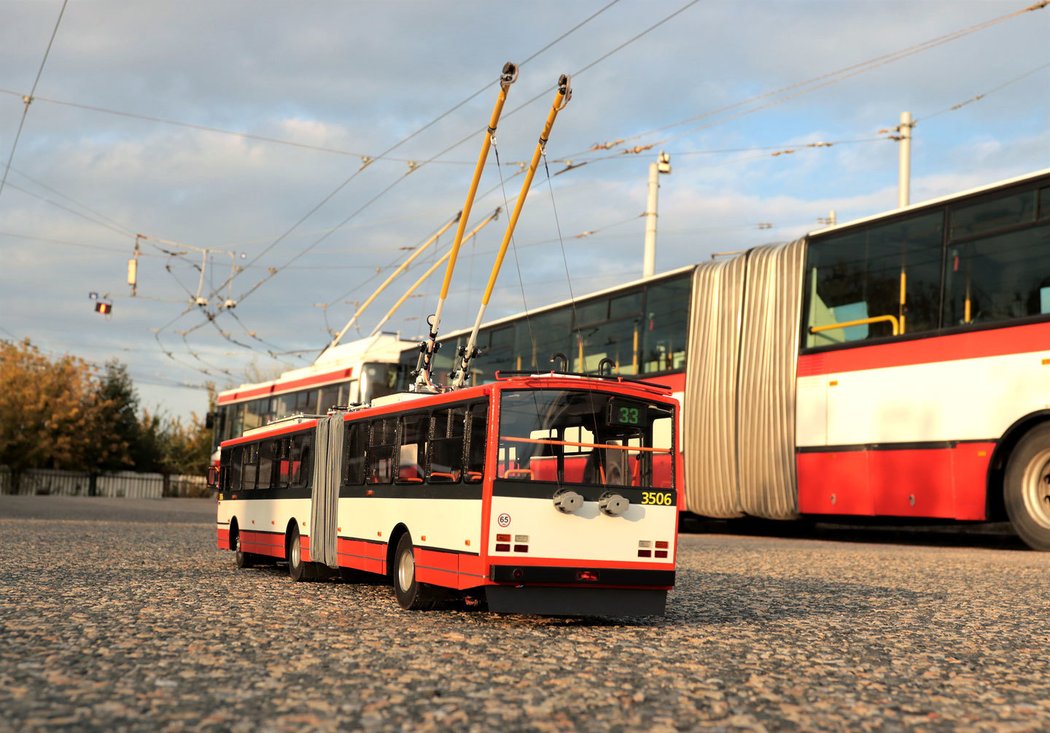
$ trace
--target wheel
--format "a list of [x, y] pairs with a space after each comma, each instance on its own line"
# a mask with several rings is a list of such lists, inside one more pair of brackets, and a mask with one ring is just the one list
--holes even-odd
[[1012, 525], [1019, 536], [1030, 548], [1050, 552], [1050, 422], [1036, 427], [1027, 433], [1017, 445], [1008, 462], [1004, 485], [1004, 497], [1006, 510]]
[[424, 584], [417, 582], [415, 571], [414, 548], [410, 535], [406, 533], [401, 536], [396, 548], [392, 573], [395, 596], [400, 606], [407, 610], [425, 610], [433, 607], [437, 599], [433, 589]]
[[239, 530], [234, 530], [233, 544], [235, 552], [235, 557], [236, 567], [240, 569], [249, 568], [262, 563], [264, 559], [263, 557], [252, 553], [247, 553], [242, 551]]
[[301, 538], [297, 527], [293, 527], [287, 542], [287, 552], [288, 570], [291, 580], [297, 582], [312, 580], [316, 577], [312, 563], [306, 563], [302, 561]]

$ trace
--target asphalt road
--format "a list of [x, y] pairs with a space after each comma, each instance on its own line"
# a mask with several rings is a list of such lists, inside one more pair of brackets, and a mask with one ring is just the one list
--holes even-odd
[[420, 613], [402, 612], [387, 585], [335, 582], [292, 584], [279, 569], [235, 570], [232, 554], [214, 549], [213, 503], [205, 500], [143, 500], [0, 496], [0, 731], [66, 730], [559, 730], [1050, 730], [1050, 557], [999, 543], [926, 540], [864, 542], [853, 535], [834, 539], [703, 534], [682, 536], [678, 580], [666, 617], [621, 622], [505, 616], [457, 609]]

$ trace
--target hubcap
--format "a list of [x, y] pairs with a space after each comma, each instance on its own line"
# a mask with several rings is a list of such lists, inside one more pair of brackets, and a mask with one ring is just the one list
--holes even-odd
[[292, 539], [289, 562], [294, 567], [298, 567], [300, 563], [300, 543], [298, 535]]
[[1050, 448], [1039, 453], [1029, 462], [1024, 474], [1022, 486], [1022, 496], [1027, 514], [1038, 524], [1044, 528], [1050, 529]]
[[398, 569], [398, 582], [402, 591], [408, 591], [414, 579], [414, 557], [411, 551], [404, 552], [399, 560]]

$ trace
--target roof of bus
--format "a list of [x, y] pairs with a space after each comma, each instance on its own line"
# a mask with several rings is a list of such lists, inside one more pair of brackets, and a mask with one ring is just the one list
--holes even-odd
[[[380, 398], [379, 403], [354, 408], [343, 412], [345, 420], [400, 413], [414, 408], [468, 401], [502, 390], [541, 389], [579, 390], [619, 393], [638, 398], [653, 399], [661, 402], [678, 404], [671, 394], [671, 388], [656, 382], [636, 380], [621, 377], [605, 378], [583, 375], [555, 373], [501, 375], [495, 382], [438, 393], [401, 393]], [[319, 418], [315, 416], [298, 416], [302, 419], [279, 421], [271, 425], [253, 429], [250, 433], [224, 441], [220, 444], [225, 447], [315, 427]]]
[[945, 203], [999, 188], [1021, 183], [1044, 176], [1050, 175], [1050, 168], [1049, 168], [969, 189], [959, 192], [912, 204], [906, 207], [898, 208], [812, 231], [809, 236], [821, 235], [838, 230], [916, 210]]
[[323, 384], [347, 379], [358, 376], [352, 373], [354, 366], [366, 361], [377, 361], [387, 363], [396, 363], [402, 351], [414, 343], [400, 339], [397, 334], [381, 333], [374, 336], [339, 345], [327, 350], [311, 365], [287, 371], [275, 379], [257, 383], [248, 383], [219, 392], [219, 401], [224, 404], [249, 398], [307, 386], [318, 386]]
[[[589, 299], [599, 297], [672, 277], [690, 272], [695, 269], [696, 265], [688, 265], [647, 277], [641, 278], [580, 296], [533, 309], [528, 311], [529, 316], [533, 317], [574, 303], [578, 304]], [[505, 317], [483, 323], [481, 327], [487, 329], [520, 319], [525, 313], [516, 313]], [[437, 340], [442, 341], [447, 339], [469, 334], [473, 327], [448, 332]]]

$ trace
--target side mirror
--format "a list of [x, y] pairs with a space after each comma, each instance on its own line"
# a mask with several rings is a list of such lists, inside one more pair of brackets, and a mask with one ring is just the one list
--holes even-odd
[[217, 488], [219, 475], [219, 469], [215, 466], [209, 466], [207, 473], [207, 484], [208, 488], [213, 490]]

